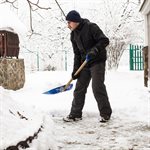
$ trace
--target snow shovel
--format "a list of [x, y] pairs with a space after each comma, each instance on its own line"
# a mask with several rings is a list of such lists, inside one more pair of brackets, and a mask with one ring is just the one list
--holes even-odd
[[[73, 86], [74, 85], [70, 83], [73, 81], [73, 78], [71, 78], [66, 85], [61, 86], [50, 90], [43, 93], [44, 94], [55, 94], [66, 91], [71, 90]], [[87, 63], [88, 59], [86, 59], [75, 73], [74, 75], [76, 75], [74, 76], [78, 75], [83, 68]]]

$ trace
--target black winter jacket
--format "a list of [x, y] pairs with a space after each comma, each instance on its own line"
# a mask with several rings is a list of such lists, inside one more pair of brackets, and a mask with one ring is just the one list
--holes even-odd
[[105, 62], [106, 60], [106, 47], [109, 43], [109, 39], [105, 36], [101, 29], [94, 23], [93, 23], [86, 19], [82, 19], [82, 21], [76, 29], [71, 32], [71, 40], [73, 48], [74, 54], [74, 71], [76, 71], [84, 60], [85, 60], [87, 52], [91, 50], [92, 48], [96, 47], [98, 50], [98, 54], [95, 59], [91, 60], [89, 63], [89, 65], [91, 65], [98, 62]]

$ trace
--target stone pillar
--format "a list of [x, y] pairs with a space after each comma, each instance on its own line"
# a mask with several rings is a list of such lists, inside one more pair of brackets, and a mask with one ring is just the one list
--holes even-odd
[[23, 87], [25, 82], [25, 73], [24, 60], [22, 59], [12, 59], [0, 58], [0, 86], [1, 86], [6, 89], [17, 90]]

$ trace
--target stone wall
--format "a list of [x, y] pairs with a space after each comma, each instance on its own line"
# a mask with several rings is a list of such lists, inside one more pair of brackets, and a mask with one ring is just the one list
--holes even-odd
[[0, 86], [1, 86], [6, 89], [17, 90], [23, 87], [25, 82], [25, 73], [24, 60], [22, 59], [12, 59], [0, 58]]

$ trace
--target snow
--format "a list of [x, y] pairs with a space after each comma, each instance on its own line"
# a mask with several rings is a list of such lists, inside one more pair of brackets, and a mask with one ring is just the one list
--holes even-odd
[[[111, 149], [115, 150], [126, 149], [149, 150], [150, 148], [150, 91], [143, 86], [143, 71], [129, 71], [121, 69], [117, 71], [106, 71], [106, 79], [105, 83], [108, 91], [110, 101], [113, 111], [111, 120], [106, 124], [98, 122], [99, 116], [97, 105], [92, 93], [91, 85], [89, 86], [83, 111], [83, 120], [72, 123], [64, 123], [62, 118], [69, 114], [70, 109], [73, 96], [73, 90], [68, 91], [53, 95], [46, 95], [42, 93], [50, 89], [63, 85], [69, 81], [71, 72], [56, 71], [42, 72], [26, 73], [26, 80], [25, 85], [22, 89], [15, 91], [4, 89], [0, 86], [0, 120], [1, 124], [0, 131], [0, 150], [7, 148], [9, 146], [15, 145], [20, 141], [24, 141], [27, 137], [32, 136], [35, 134], [42, 125], [42, 130], [34, 140], [30, 144], [28, 150], [46, 150], [50, 149], [73, 150], [90, 150]], [[73, 89], [76, 81], [73, 81]]]
[[4, 14], [2, 15], [0, 15], [0, 30], [5, 30], [17, 33], [21, 36], [27, 33], [27, 29], [25, 25], [22, 23], [14, 12], [10, 10], [10, 8], [1, 4], [0, 7], [0, 14]]
[[[116, 71], [106, 71], [106, 85], [110, 101], [113, 111], [111, 120], [107, 123], [103, 124], [98, 121], [99, 115], [97, 105], [92, 93], [91, 85], [89, 86], [83, 111], [83, 118], [80, 122], [68, 123], [63, 123], [62, 118], [69, 114], [73, 97], [73, 91], [74, 89], [54, 95], [44, 95], [43, 92], [65, 84], [69, 81], [71, 72], [57, 71], [26, 73], [26, 81], [24, 86], [22, 89], [15, 91], [5, 89], [0, 86], [0, 150], [5, 149], [10, 146], [17, 145], [20, 141], [24, 141], [29, 137], [35, 135], [38, 131], [38, 135], [29, 143], [29, 148], [25, 148], [28, 150], [73, 150], [111, 150], [109, 149], [118, 150], [125, 150], [129, 149], [142, 150], [146, 150], [150, 149], [150, 91], [144, 87], [143, 75], [143, 71], [128, 71], [126, 64], [125, 68], [121, 67]], [[8, 8], [0, 8], [1, 17], [0, 15], [0, 29], [8, 29], [13, 28], [15, 32], [22, 34], [22, 33], [26, 34], [26, 28]], [[75, 81], [73, 81], [73, 89], [75, 86]], [[22, 150], [21, 146], [18, 150]], [[74, 2], [77, 8], [77, 3]]]

